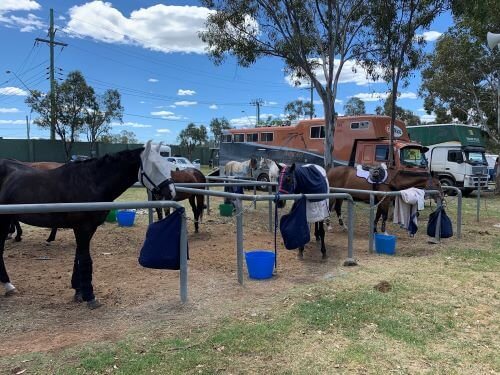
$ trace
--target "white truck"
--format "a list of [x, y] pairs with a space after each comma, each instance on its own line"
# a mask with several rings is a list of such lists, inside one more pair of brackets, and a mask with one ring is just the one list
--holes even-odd
[[436, 124], [430, 125], [411, 126], [407, 128], [411, 140], [417, 141], [429, 148], [426, 155], [431, 173], [438, 178], [443, 186], [455, 186], [461, 188], [464, 197], [479, 187], [486, 189], [488, 185], [488, 164], [486, 159], [482, 132], [479, 127], [460, 124]]

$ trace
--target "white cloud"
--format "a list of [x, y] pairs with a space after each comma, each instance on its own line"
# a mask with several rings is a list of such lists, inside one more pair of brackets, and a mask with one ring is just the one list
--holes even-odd
[[174, 115], [174, 113], [169, 111], [157, 111], [149, 113], [154, 116], [167, 116]]
[[[390, 96], [388, 92], [374, 92], [372, 93], [359, 93], [355, 95], [351, 96], [352, 97], [356, 97], [364, 101], [365, 102], [370, 102], [382, 100], [388, 99], [386, 98]], [[402, 93], [401, 92], [397, 99], [417, 99], [417, 95], [415, 93], [411, 92], [404, 92], [406, 93]]]
[[[322, 106], [323, 104], [322, 100], [316, 99], [318, 100], [313, 100], [313, 105]], [[298, 100], [302, 100], [304, 102], [310, 102], [310, 98], [306, 98], [302, 96], [300, 96], [296, 99]], [[336, 99], [335, 98], [335, 103], [338, 104], [342, 103], [343, 101], [344, 100]]]
[[209, 109], [215, 110], [219, 108], [218, 107], [216, 104], [213, 104], [209, 106]]
[[143, 101], [138, 102], [141, 104], [145, 104], [147, 102]]
[[182, 106], [186, 107], [195, 105], [198, 103], [195, 101], [178, 101], [180, 102], [175, 102], [175, 105], [178, 106]]
[[272, 105], [270, 106], [276, 105], [279, 103], [274, 101], [270, 101], [265, 103], [267, 104], [265, 105]]
[[[229, 122], [233, 127], [238, 128], [251, 128], [255, 127], [256, 121], [256, 116], [242, 116], [242, 117], [230, 119]], [[261, 121], [265, 120], [269, 117], [274, 118], [283, 118], [283, 115], [277, 116], [273, 114], [269, 114], [261, 113], [260, 115], [260, 119]]]
[[204, 53], [206, 46], [198, 36], [198, 32], [204, 29], [207, 16], [212, 12], [208, 8], [193, 6], [179, 6], [159, 4], [153, 6], [132, 11], [129, 18], [124, 15], [109, 2], [97, 1], [92, 1], [79, 6], [74, 6], [69, 9], [70, 18], [65, 31], [79, 37], [88, 37], [108, 43], [131, 44], [140, 46], [147, 49], [168, 53], [173, 52], [198, 53]]
[[178, 106], [174, 105], [170, 105], [167, 107], [171, 108], [175, 108]]
[[3, 87], [1, 88], [0, 89], [0, 95], [6, 95], [23, 96], [27, 96], [28, 94], [28, 92], [17, 87]]
[[423, 33], [416, 36], [421, 37], [426, 41], [430, 41], [428, 42], [436, 41], [442, 34], [441, 32], [435, 31], [427, 31]]
[[40, 4], [33, 0], [2, 0], [0, 3], [0, 13], [12, 11], [22, 11], [37, 10], [41, 8]]
[[26, 124], [26, 120], [0, 120], [0, 124], [7, 124], [20, 125], [24, 125]]
[[177, 93], [178, 96], [191, 96], [196, 94], [197, 93], [193, 90], [189, 90], [179, 89]]
[[111, 125], [117, 127], [123, 127], [142, 128], [150, 128], [153, 126], [148, 124], [143, 124], [135, 122], [126, 122], [122, 123], [116, 122], [112, 122]]
[[422, 123], [425, 123], [434, 122], [436, 118], [436, 115], [434, 114], [426, 114], [421, 116], [420, 115], [420, 119]]
[[155, 83], [159, 82], [159, 80], [154, 78], [150, 78], [149, 77], [148, 82]]
[[171, 133], [171, 130], [166, 128], [162, 128], [155, 130], [159, 133]]
[[[370, 83], [379, 82], [383, 82], [381, 79], [377, 81], [372, 80], [367, 77], [367, 73], [365, 69], [355, 61], [349, 60], [345, 62], [339, 78], [339, 83], [354, 83], [359, 86], [366, 85]], [[324, 76], [322, 66], [318, 66], [314, 71], [315, 75], [322, 84], [326, 84], [326, 80]], [[285, 77], [285, 81], [291, 86], [295, 86], [294, 79], [293, 75], [289, 75]], [[306, 80], [304, 80], [297, 86], [303, 88], [310, 87], [310, 83]], [[341, 60], [335, 59], [335, 65], [334, 74]], [[321, 60], [315, 59], [320, 63], [321, 63]]]
[[20, 112], [18, 108], [0, 108], [0, 113], [16, 113]]
[[419, 112], [425, 112], [427, 111], [423, 108], [420, 108], [416, 110]]

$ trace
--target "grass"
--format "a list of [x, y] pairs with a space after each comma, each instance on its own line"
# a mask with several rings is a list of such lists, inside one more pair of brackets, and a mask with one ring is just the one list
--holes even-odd
[[[183, 331], [181, 326], [177, 334], [162, 334], [162, 327], [149, 327], [147, 322], [118, 342], [89, 344], [52, 353], [28, 355], [0, 359], [0, 369], [17, 369], [20, 362], [29, 359], [26, 373], [85, 374], [214, 374], [221, 373], [326, 374], [341, 373], [400, 374], [419, 373], [442, 374], [479, 374], [500, 372], [499, 309], [500, 276], [498, 270], [500, 262], [500, 232], [491, 225], [497, 223], [497, 214], [500, 210], [500, 199], [489, 196], [485, 200], [489, 209], [483, 213], [481, 224], [475, 223], [475, 198], [464, 198], [464, 237], [462, 241], [450, 240], [425, 256], [421, 254], [411, 257], [366, 257], [360, 266], [339, 277], [285, 291], [275, 297], [266, 313], [257, 315], [244, 314], [213, 321], [211, 325]], [[389, 282], [393, 289], [386, 293], [378, 292], [373, 286], [382, 280]], [[141, 199], [142, 189], [130, 189], [120, 199]], [[155, 337], [142, 338], [150, 330], [156, 332]], [[452, 200], [449, 205], [450, 217], [455, 212]]]

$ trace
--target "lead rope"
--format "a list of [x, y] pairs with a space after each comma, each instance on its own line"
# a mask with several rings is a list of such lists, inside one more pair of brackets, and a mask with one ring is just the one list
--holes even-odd
[[274, 265], [276, 271], [277, 268], [277, 239], [278, 219], [278, 203], [280, 195], [278, 191], [275, 195], [274, 204], [275, 202], [275, 209], [274, 228], [274, 246], [275, 260]]

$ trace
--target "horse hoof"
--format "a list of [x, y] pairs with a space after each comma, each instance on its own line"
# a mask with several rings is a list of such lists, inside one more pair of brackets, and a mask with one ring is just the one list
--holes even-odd
[[328, 258], [327, 254], [322, 254], [322, 260], [324, 260], [328, 259]]
[[83, 298], [81, 293], [75, 293], [73, 300], [73, 301], [77, 303], [81, 303], [83, 302]]
[[102, 306], [102, 305], [98, 300], [94, 299], [90, 301], [87, 301], [87, 307], [92, 310], [96, 309]]
[[20, 237], [15, 237], [14, 241], [17, 242], [21, 242], [22, 238]]
[[320, 241], [320, 237], [316, 237], [316, 242], [319, 242]]
[[303, 253], [299, 253], [297, 256], [297, 257], [299, 260], [303, 260]]
[[8, 297], [15, 295], [18, 293], [16, 288], [9, 290], [5, 292], [5, 296]]

